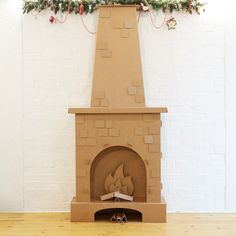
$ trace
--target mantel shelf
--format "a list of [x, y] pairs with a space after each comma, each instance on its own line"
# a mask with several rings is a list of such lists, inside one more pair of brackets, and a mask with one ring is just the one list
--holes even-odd
[[151, 107], [133, 108], [96, 108], [92, 107], [94, 108], [69, 108], [68, 112], [72, 114], [136, 114], [143, 113], [147, 114], [162, 113], [167, 113], [167, 108], [165, 107], [157, 107], [159, 108]]

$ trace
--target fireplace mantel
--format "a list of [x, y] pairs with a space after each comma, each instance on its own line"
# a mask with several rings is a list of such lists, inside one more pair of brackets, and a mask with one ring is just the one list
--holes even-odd
[[138, 114], [142, 113], [147, 114], [154, 114], [167, 113], [167, 108], [165, 107], [154, 108], [152, 107], [147, 107], [145, 108], [69, 108], [68, 112], [71, 114]]

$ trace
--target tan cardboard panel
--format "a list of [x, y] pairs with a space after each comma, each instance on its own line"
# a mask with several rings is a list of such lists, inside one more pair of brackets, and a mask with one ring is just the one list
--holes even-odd
[[[166, 204], [163, 198], [160, 202], [152, 202], [148, 203], [142, 202], [116, 202], [115, 204], [116, 208], [127, 209], [132, 209], [142, 213], [142, 221], [145, 222], [165, 223], [166, 221]], [[83, 222], [93, 222], [95, 219], [95, 213], [103, 209], [110, 209], [114, 208], [114, 202], [106, 201], [108, 202], [79, 202], [74, 198], [71, 203], [71, 221], [76, 222], [78, 221]]]
[[135, 127], [135, 135], [143, 135], [143, 127]]
[[155, 113], [154, 115], [153, 113], [153, 116], [154, 120], [160, 122], [158, 124], [161, 128], [161, 125], [160, 114]]
[[100, 18], [109, 18], [110, 16], [110, 10], [109, 9], [105, 9], [104, 7], [104, 9], [100, 8], [100, 13], [99, 14]]
[[[142, 70], [137, 27], [135, 27], [137, 20], [136, 8], [126, 7], [110, 7], [110, 18], [104, 19], [99, 19], [97, 34], [97, 42], [105, 42], [109, 45], [108, 49], [112, 51], [111, 55], [105, 51], [107, 50], [99, 50], [101, 51], [95, 55], [95, 63], [93, 77], [93, 87], [92, 91], [99, 89], [105, 91], [106, 97], [109, 101], [109, 107], [144, 107], [144, 102], [137, 102], [133, 99], [127, 96], [127, 87], [132, 84], [132, 80], [138, 78], [142, 81]], [[100, 13], [103, 18], [104, 14], [103, 9]], [[126, 53], [129, 51], [136, 52], [134, 53]], [[114, 31], [114, 27], [120, 29]], [[114, 96], [114, 94], [118, 94], [121, 96]], [[104, 58], [109, 56], [109, 60], [106, 59]]]
[[110, 145], [110, 140], [108, 139], [104, 139], [104, 137], [101, 141], [101, 144], [105, 147], [109, 147]]
[[158, 178], [159, 177], [159, 173], [158, 169], [152, 169], [151, 172], [151, 177], [154, 178]]
[[161, 199], [160, 194], [160, 188], [158, 188], [155, 186], [148, 186], [148, 197], [150, 202], [160, 202]]
[[148, 153], [147, 155], [150, 166], [150, 167], [160, 169], [160, 159], [161, 161], [160, 153]]
[[134, 79], [136, 80], [132, 80], [132, 85], [138, 87], [142, 85], [142, 81], [138, 79]]
[[105, 128], [101, 129], [98, 129], [98, 136], [104, 137], [108, 136], [108, 129], [103, 129]]
[[89, 146], [96, 146], [97, 142], [96, 143], [96, 138], [87, 138], [86, 140], [86, 144]]
[[120, 20], [114, 20], [113, 23], [113, 28], [116, 29], [122, 29], [123, 27], [123, 22]]
[[85, 120], [85, 119], [84, 115], [76, 115], [76, 122], [80, 124], [83, 124]]
[[154, 141], [154, 137], [151, 135], [148, 135], [144, 136], [144, 143], [147, 144], [152, 144]]
[[89, 189], [87, 188], [83, 188], [83, 192], [84, 194], [88, 194], [89, 193]]
[[119, 135], [119, 129], [109, 129], [109, 136], [114, 137], [120, 136]]
[[121, 29], [120, 32], [120, 37], [123, 38], [128, 38], [129, 36], [129, 30], [127, 29]]
[[[165, 113], [167, 112], [167, 108], [165, 107], [153, 108], [155, 107], [137, 107], [123, 108], [125, 107], [119, 108], [115, 108], [113, 107], [108, 109], [104, 108], [98, 108], [92, 107], [90, 108], [69, 108], [68, 112], [72, 114], [151, 114], [153, 115], [152, 118], [153, 119], [159, 120], [160, 119], [159, 114], [161, 113]], [[156, 115], [156, 119], [155, 117]]]
[[154, 115], [152, 114], [143, 114], [143, 121], [148, 122], [153, 122], [154, 120]]
[[137, 88], [133, 86], [129, 86], [128, 89], [128, 95], [132, 95], [130, 96], [135, 95], [136, 95], [137, 91]]
[[105, 126], [105, 120], [96, 120], [95, 123], [95, 127], [98, 128], [104, 128]]
[[86, 169], [78, 169], [77, 172], [77, 176], [80, 177], [84, 177], [88, 174], [87, 173]]
[[100, 105], [100, 100], [98, 99], [92, 99], [92, 101], [91, 105], [94, 107], [99, 107]]
[[157, 144], [149, 144], [148, 147], [148, 151], [151, 153], [159, 153], [160, 151], [160, 146]]
[[80, 146], [85, 146], [86, 144], [86, 139], [82, 138], [78, 138], [77, 141], [77, 145]]
[[85, 160], [85, 164], [89, 166], [93, 163], [92, 162], [91, 160]]
[[105, 98], [105, 92], [103, 91], [94, 91], [93, 93], [93, 97], [96, 99], [101, 99]]
[[79, 134], [81, 138], [85, 138], [88, 137], [88, 131], [86, 130], [80, 130]]
[[101, 58], [102, 57], [107, 58], [111, 58], [112, 56], [112, 51], [110, 50], [104, 50], [100, 51]]
[[159, 195], [160, 191], [160, 183], [156, 184], [158, 185], [158, 187], [154, 185], [155, 186], [150, 186], [146, 187], [148, 188], [148, 193], [151, 195]]
[[151, 127], [148, 127], [148, 133], [151, 134], [160, 134], [160, 127], [153, 126], [149, 126]]
[[136, 94], [135, 99], [136, 102], [139, 103], [144, 103], [145, 99], [144, 101], [144, 95], [142, 94]]
[[[159, 119], [158, 115], [161, 113], [165, 113], [167, 112], [167, 108], [163, 107], [158, 108], [148, 107], [143, 108], [133, 107], [119, 108], [119, 107], [114, 108], [114, 107], [108, 109], [106, 108], [96, 108], [90, 107], [92, 108], [69, 108], [69, 110], [68, 112], [72, 114], [143, 114], [143, 120], [146, 121], [152, 121], [155, 119]], [[150, 114], [151, 116], [151, 117], [149, 116]]]
[[96, 46], [97, 50], [104, 50], [108, 49], [108, 43], [104, 42], [98, 42]]
[[101, 107], [108, 107], [109, 106], [109, 102], [108, 99], [102, 99], [101, 102]]
[[133, 143], [132, 140], [128, 140], [130, 141], [127, 141], [127, 146], [129, 147], [133, 147]]
[[152, 136], [154, 136], [154, 143], [160, 145], [160, 133], [159, 135], [157, 134]]
[[157, 176], [158, 177], [149, 177], [151, 178], [148, 177], [147, 181], [147, 185], [150, 186], [152, 186], [156, 188], [157, 190], [158, 188], [158, 193], [160, 193], [160, 175], [161, 177], [160, 173], [160, 171]]
[[124, 28], [128, 29], [132, 29], [133, 27], [133, 22], [130, 20], [125, 20], [124, 23]]
[[106, 125], [106, 128], [113, 128], [113, 120], [106, 120], [105, 124], [106, 123], [105, 127]]

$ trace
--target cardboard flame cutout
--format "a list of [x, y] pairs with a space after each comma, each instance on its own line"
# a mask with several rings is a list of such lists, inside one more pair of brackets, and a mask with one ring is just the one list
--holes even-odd
[[131, 177], [131, 176], [124, 177], [123, 167], [124, 169], [124, 163], [122, 163], [116, 170], [113, 177], [111, 173], [106, 177], [105, 184], [105, 189], [106, 193], [117, 192], [119, 192], [128, 195], [132, 195], [133, 191], [133, 183]]

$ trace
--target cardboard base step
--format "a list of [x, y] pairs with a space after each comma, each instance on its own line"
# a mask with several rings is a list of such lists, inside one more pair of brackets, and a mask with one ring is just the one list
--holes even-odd
[[96, 202], [77, 202], [75, 198], [74, 197], [71, 203], [71, 221], [74, 222], [94, 222], [95, 220], [95, 214], [100, 211], [102, 210], [109, 209], [121, 209], [134, 210], [140, 213], [141, 213], [141, 218], [142, 222], [146, 222], [165, 223], [166, 221], [166, 204], [163, 198], [162, 202], [158, 203], [142, 202], [113, 202], [109, 201], [101, 202], [100, 201]]

